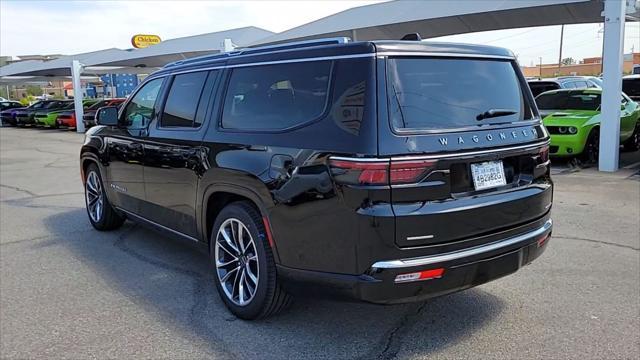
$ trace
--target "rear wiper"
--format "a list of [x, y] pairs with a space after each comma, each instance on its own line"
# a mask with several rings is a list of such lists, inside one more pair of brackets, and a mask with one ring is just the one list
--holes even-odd
[[482, 113], [477, 115], [476, 118], [479, 121], [490, 118], [516, 114], [517, 112], [518, 111], [507, 109], [490, 109]]

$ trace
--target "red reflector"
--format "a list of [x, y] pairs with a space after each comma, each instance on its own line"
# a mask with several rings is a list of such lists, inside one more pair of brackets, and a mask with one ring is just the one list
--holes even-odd
[[547, 241], [551, 236], [551, 234], [545, 234], [537, 240], [537, 245], [538, 247], [542, 247]]
[[395, 281], [397, 283], [417, 281], [427, 280], [441, 278], [444, 272], [444, 268], [439, 268], [417, 272], [404, 274], [400, 274], [396, 276]]
[[269, 244], [271, 248], [275, 248], [274, 243], [272, 236], [270, 225], [268, 220], [266, 216], [263, 217], [263, 221], [265, 228], [265, 230]]

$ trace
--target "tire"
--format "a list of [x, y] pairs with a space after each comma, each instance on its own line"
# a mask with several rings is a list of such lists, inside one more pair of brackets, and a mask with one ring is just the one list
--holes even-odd
[[[215, 282], [220, 297], [230, 312], [239, 318], [247, 320], [261, 319], [275, 314], [286, 308], [291, 303], [291, 297], [281, 287], [277, 277], [275, 262], [273, 256], [261, 215], [251, 202], [241, 201], [232, 203], [223, 208], [215, 221], [210, 241], [210, 253], [215, 274]], [[240, 244], [239, 239], [243, 239], [244, 246]], [[227, 234], [226, 238], [223, 232]]]
[[585, 147], [580, 157], [582, 162], [586, 164], [594, 164], [598, 162], [599, 150], [599, 129], [596, 127], [591, 130], [588, 137], [586, 142]]
[[100, 231], [106, 231], [119, 228], [125, 222], [125, 217], [117, 212], [110, 203], [106, 195], [104, 187], [98, 167], [93, 163], [89, 165], [85, 174], [85, 202], [88, 216], [91, 223], [94, 228]]
[[633, 133], [632, 136], [623, 143], [624, 150], [630, 152], [636, 151], [640, 150], [640, 124], [638, 124], [635, 128]]

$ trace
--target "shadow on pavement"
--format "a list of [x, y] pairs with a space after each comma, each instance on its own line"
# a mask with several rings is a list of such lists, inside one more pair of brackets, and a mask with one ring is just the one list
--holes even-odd
[[[228, 313], [218, 296], [206, 255], [178, 241], [128, 221], [121, 229], [113, 232], [77, 231], [90, 228], [84, 208], [68, 211], [62, 211], [43, 220], [55, 244], [64, 246], [103, 280], [115, 292], [114, 296], [124, 296], [137, 306], [121, 310], [151, 313], [169, 329], [184, 337], [193, 339], [196, 345], [221, 358], [281, 358], [293, 354], [298, 358], [359, 358], [363, 359], [392, 358], [401, 350], [419, 356], [426, 356], [470, 337], [502, 312], [504, 305], [501, 299], [478, 288], [421, 303], [387, 306], [358, 303], [343, 303], [297, 298], [293, 306], [282, 314], [262, 321], [250, 322], [239, 320]], [[36, 245], [45, 247], [51, 244], [46, 242]]]

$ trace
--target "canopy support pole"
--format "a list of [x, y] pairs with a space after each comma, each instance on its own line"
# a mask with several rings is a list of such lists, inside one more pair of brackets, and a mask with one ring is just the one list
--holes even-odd
[[603, 86], [601, 102], [601, 118], [599, 162], [599, 171], [614, 172], [618, 170], [619, 162], [621, 99], [623, 60], [623, 47], [626, 6], [626, 1], [614, 0], [605, 0], [604, 7], [604, 29]]
[[84, 133], [83, 112], [83, 96], [81, 86], [81, 74], [83, 70], [82, 64], [77, 60], [73, 60], [71, 65], [72, 81], [73, 88], [74, 94], [74, 106], [76, 121], [76, 131], [79, 133]]

